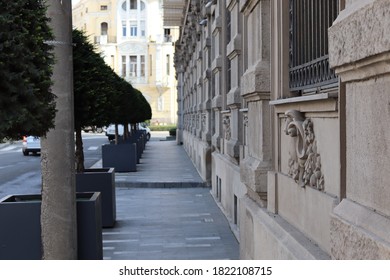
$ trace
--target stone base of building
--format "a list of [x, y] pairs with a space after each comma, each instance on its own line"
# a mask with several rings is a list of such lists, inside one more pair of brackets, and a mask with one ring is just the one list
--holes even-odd
[[322, 250], [308, 238], [278, 215], [269, 212], [264, 208], [261, 207], [245, 194], [240, 201], [240, 259], [279, 259], [286, 260], [290, 259], [303, 260], [330, 259], [330, 256]]
[[229, 156], [216, 152], [212, 152], [212, 188], [211, 192], [214, 198], [227, 218], [237, 239], [239, 239], [239, 225], [240, 221], [239, 204], [246, 191], [245, 185], [240, 180], [240, 168], [233, 161], [229, 160]]
[[331, 219], [331, 248], [332, 258], [337, 259], [390, 259], [390, 218], [380, 214], [370, 209], [345, 198], [334, 210]]
[[209, 143], [204, 141], [200, 139], [194, 135], [183, 130], [183, 141], [184, 147], [192, 161], [196, 167], [200, 175], [207, 185], [211, 185], [211, 147]]

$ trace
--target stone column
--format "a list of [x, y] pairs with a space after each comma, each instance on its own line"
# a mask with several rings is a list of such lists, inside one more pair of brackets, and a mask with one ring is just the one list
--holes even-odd
[[[248, 68], [241, 79], [241, 94], [246, 102], [248, 108], [247, 119], [247, 125], [248, 129], [247, 138], [247, 153], [242, 161], [240, 166], [241, 180], [248, 187], [248, 195], [255, 199], [254, 195], [258, 195], [267, 193], [267, 173], [271, 168], [272, 147], [271, 146], [270, 107], [269, 103], [270, 97], [270, 2], [264, 0], [262, 1], [244, 1], [241, 4], [241, 9], [248, 23], [245, 39], [245, 44], [248, 48], [247, 53], [247, 58]], [[267, 200], [265, 194], [263, 199]]]
[[331, 222], [331, 253], [333, 259], [390, 259], [390, 190], [389, 186], [390, 178], [390, 132], [389, 128], [390, 106], [390, 2], [386, 0], [363, 0], [358, 2], [348, 1], [346, 7], [342, 12], [329, 30], [329, 47], [330, 63], [345, 85], [345, 120], [346, 134], [345, 138], [346, 160], [345, 197], [332, 213]]

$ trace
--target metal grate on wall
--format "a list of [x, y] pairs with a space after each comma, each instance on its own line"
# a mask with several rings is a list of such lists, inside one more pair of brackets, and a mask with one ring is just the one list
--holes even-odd
[[318, 89], [325, 86], [337, 85], [338, 79], [333, 70], [329, 68], [328, 49], [328, 29], [336, 18], [339, 11], [338, 0], [289, 0], [289, 59], [290, 60], [289, 71], [290, 90], [294, 92], [299, 91], [303, 92], [309, 89], [313, 89], [318, 92]]

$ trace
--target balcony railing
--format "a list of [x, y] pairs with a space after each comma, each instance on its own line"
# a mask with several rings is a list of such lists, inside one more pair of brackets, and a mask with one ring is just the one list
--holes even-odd
[[100, 36], [95, 36], [94, 39], [94, 43], [97, 44], [104, 44], [113, 43], [117, 43], [117, 37], [115, 36], [102, 35]]
[[336, 18], [339, 10], [338, 4], [338, 0], [289, 0], [290, 7], [290, 17], [289, 22], [290, 44], [289, 48], [290, 62], [289, 78], [291, 91], [301, 91], [306, 89], [319, 88], [323, 86], [337, 83], [338, 79], [333, 70], [329, 68], [328, 55], [328, 29]]

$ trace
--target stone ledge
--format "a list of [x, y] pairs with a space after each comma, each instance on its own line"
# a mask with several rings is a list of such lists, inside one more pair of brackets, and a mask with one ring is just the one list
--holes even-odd
[[119, 188], [195, 188], [200, 187], [204, 188], [209, 187], [205, 182], [202, 183], [198, 182], [120, 182], [116, 181], [116, 187]]
[[390, 221], [389, 217], [384, 216], [372, 210], [347, 199], [344, 199], [334, 210], [331, 216], [331, 250], [332, 258], [337, 259], [390, 259]]

